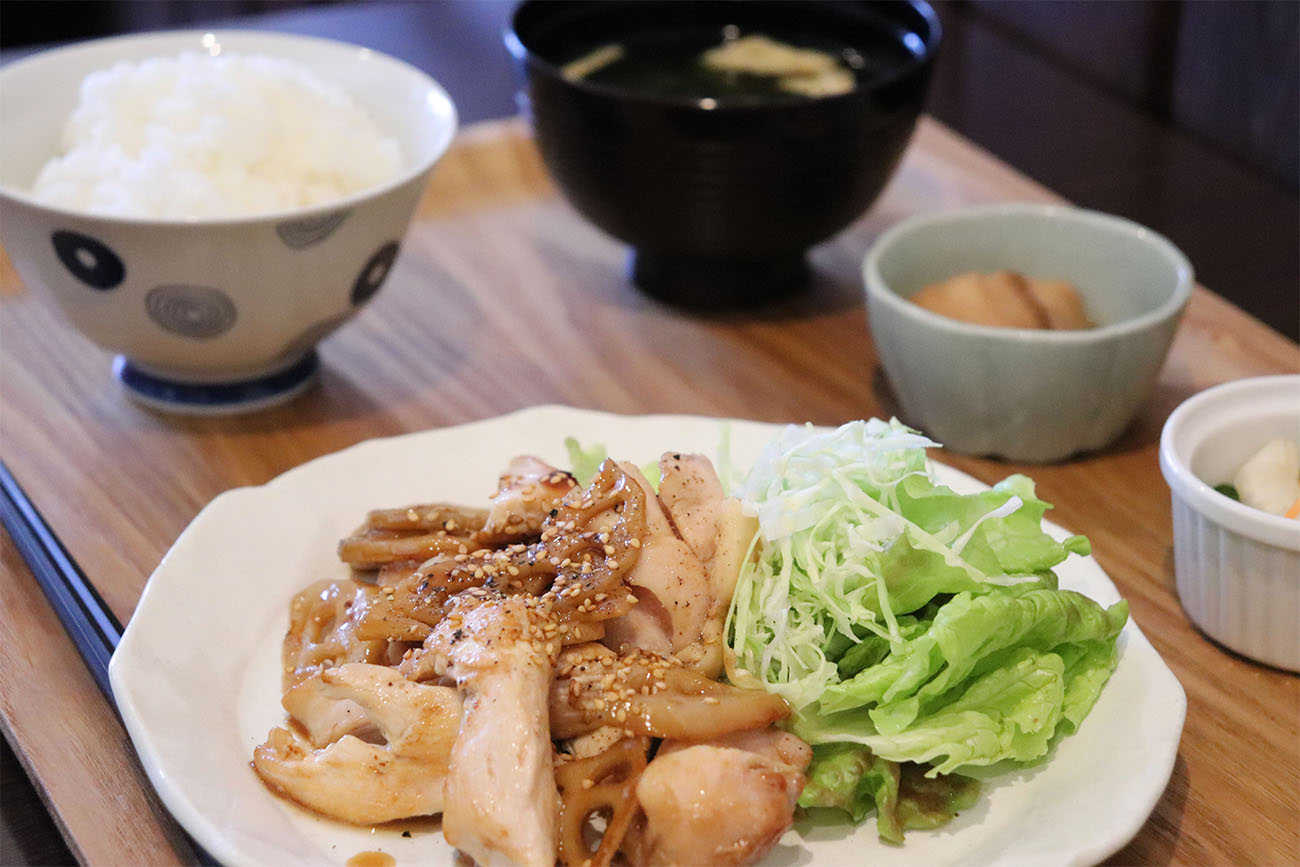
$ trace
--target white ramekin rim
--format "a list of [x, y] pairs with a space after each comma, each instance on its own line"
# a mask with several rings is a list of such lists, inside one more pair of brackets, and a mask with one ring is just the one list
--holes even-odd
[[[1193, 473], [1189, 463], [1194, 443], [1187, 442], [1186, 430], [1191, 423], [1219, 411], [1228, 402], [1266, 402], [1300, 393], [1300, 373], [1246, 378], [1214, 386], [1190, 397], [1172, 412], [1162, 430], [1159, 451], [1160, 468], [1172, 493], [1195, 511], [1226, 530], [1285, 550], [1300, 551], [1300, 522], [1250, 507], [1223, 495]], [[1300, 402], [1296, 403], [1296, 412], [1300, 417]]]

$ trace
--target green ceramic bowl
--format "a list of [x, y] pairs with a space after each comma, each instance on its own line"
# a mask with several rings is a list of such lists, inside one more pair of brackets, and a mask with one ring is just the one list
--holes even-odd
[[[1152, 230], [1122, 218], [1067, 206], [1011, 203], [973, 207], [909, 219], [884, 232], [867, 253], [863, 270], [869, 323], [880, 361], [898, 399], [902, 418], [956, 452], [1028, 462], [1051, 462], [1107, 446], [1122, 433], [1151, 392], [1194, 284], [1192, 265], [1172, 243]], [[1047, 331], [974, 325], [935, 314], [907, 300], [926, 285], [966, 271], [992, 272], [1003, 268], [1035, 277], [1061, 279], [1074, 283], [1096, 328], [1076, 331]]]

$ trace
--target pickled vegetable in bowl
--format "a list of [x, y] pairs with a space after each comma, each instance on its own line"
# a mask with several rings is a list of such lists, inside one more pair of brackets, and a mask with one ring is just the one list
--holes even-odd
[[1300, 519], [1300, 448], [1295, 441], [1285, 438], [1273, 438], [1253, 454], [1234, 475], [1231, 483], [1222, 483], [1215, 486], [1216, 490], [1251, 507], [1292, 519]]
[[1067, 280], [1038, 278], [1007, 269], [990, 273], [964, 272], [926, 286], [909, 298], [912, 302], [928, 310], [950, 318], [981, 325], [1042, 330], [1074, 330], [1094, 327], [1077, 288]]

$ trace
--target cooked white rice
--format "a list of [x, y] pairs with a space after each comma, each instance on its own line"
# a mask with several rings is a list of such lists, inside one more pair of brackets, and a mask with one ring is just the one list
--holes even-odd
[[210, 218], [242, 216], [317, 204], [383, 183], [400, 173], [403, 161], [399, 142], [385, 136], [342, 88], [324, 81], [301, 64], [268, 56], [224, 54], [214, 57], [191, 52], [179, 56], [120, 63], [88, 76], [82, 84], [79, 103], [66, 124], [63, 141], [64, 153], [45, 164], [33, 188], [34, 197], [52, 205], [113, 215], [162, 218]]

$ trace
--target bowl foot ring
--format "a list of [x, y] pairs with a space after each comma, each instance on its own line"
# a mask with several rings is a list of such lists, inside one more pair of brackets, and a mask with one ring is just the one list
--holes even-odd
[[318, 353], [313, 349], [291, 365], [266, 375], [235, 381], [202, 383], [175, 380], [143, 370], [124, 357], [119, 355], [113, 361], [113, 373], [131, 398], [151, 408], [173, 413], [207, 415], [244, 413], [279, 405], [299, 395], [314, 383], [319, 371]]
[[630, 266], [632, 282], [647, 295], [677, 306], [702, 310], [738, 310], [755, 307], [796, 294], [809, 283], [810, 272], [806, 256], [803, 252], [784, 254], [768, 258], [709, 258], [668, 255], [637, 249], [632, 252]]

